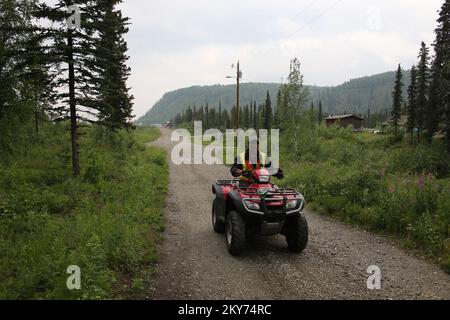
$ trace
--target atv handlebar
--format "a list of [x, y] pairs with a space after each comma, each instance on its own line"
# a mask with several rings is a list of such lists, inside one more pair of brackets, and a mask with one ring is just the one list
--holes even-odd
[[[274, 177], [279, 179], [283, 179], [285, 176], [282, 170], [280, 169], [276, 172], [278, 173], [270, 173], [270, 175]], [[246, 170], [248, 171], [242, 171], [241, 176], [245, 178], [251, 178], [253, 173], [254, 172], [250, 171]]]

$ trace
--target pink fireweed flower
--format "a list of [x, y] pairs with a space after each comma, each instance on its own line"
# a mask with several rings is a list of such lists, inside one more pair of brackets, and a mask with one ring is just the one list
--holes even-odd
[[418, 180], [418, 181], [417, 185], [420, 191], [423, 191], [425, 187], [425, 182], [423, 176]]
[[385, 177], [386, 173], [386, 170], [385, 169], [381, 169], [379, 173], [379, 174], [381, 177]]
[[388, 188], [388, 192], [392, 194], [392, 192], [393, 194], [395, 190], [393, 186], [389, 186]]

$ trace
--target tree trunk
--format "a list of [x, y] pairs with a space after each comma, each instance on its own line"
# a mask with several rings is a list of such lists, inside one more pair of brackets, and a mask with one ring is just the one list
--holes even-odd
[[72, 163], [73, 173], [76, 177], [80, 175], [80, 171], [79, 150], [78, 141], [76, 104], [75, 95], [75, 78], [73, 50], [73, 41], [72, 30], [68, 30], [68, 57], [69, 79], [69, 101], [70, 109], [71, 131], [72, 157]]
[[34, 112], [35, 118], [35, 132], [37, 136], [39, 131], [39, 126], [38, 111], [36, 111]]

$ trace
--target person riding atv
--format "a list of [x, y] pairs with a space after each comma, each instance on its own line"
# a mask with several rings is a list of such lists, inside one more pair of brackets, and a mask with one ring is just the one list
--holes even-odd
[[[254, 170], [258, 170], [263, 168], [272, 169], [272, 161], [268, 158], [266, 154], [260, 151], [260, 145], [258, 139], [253, 139], [255, 140], [250, 140], [250, 144], [255, 143], [257, 144], [257, 155], [252, 157], [250, 153], [250, 148], [247, 148], [246, 152], [239, 155], [235, 158], [234, 163], [230, 170], [232, 176], [236, 178], [240, 178], [241, 184], [245, 186], [249, 181], [252, 174]], [[272, 176], [279, 179], [284, 179], [284, 172], [280, 167]], [[245, 173], [245, 176], [242, 174]]]
[[260, 152], [258, 143], [258, 155], [252, 158], [251, 148], [237, 157], [231, 171], [235, 179], [221, 179], [212, 185], [212, 192], [215, 196], [212, 206], [212, 222], [213, 230], [218, 233], [225, 233], [225, 238], [228, 250], [231, 255], [238, 256], [243, 252], [248, 237], [256, 234], [264, 236], [274, 236], [280, 234], [285, 236], [290, 251], [300, 253], [306, 248], [308, 241], [308, 225], [303, 212], [305, 205], [305, 199], [303, 195], [294, 189], [286, 188], [280, 188], [271, 181], [271, 177], [284, 178], [283, 171], [279, 168], [275, 174], [268, 169], [273, 167], [271, 162], [264, 153]]

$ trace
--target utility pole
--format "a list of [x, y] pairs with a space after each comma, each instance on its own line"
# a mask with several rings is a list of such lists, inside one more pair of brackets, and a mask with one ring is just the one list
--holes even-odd
[[[235, 127], [236, 130], [240, 128], [240, 80], [242, 77], [242, 72], [240, 69], [240, 63], [238, 60], [237, 64], [237, 68], [236, 77], [231, 76], [227, 76], [228, 79], [236, 78], [237, 83], [236, 98], [236, 117], [235, 122], [236, 120]], [[234, 68], [234, 64], [233, 63], [232, 68]]]
[[240, 128], [240, 79], [241, 75], [240, 68], [240, 63], [238, 60], [237, 65], [237, 75], [236, 77], [237, 81], [236, 100], [236, 111], [237, 115], [236, 124], [236, 130]]

